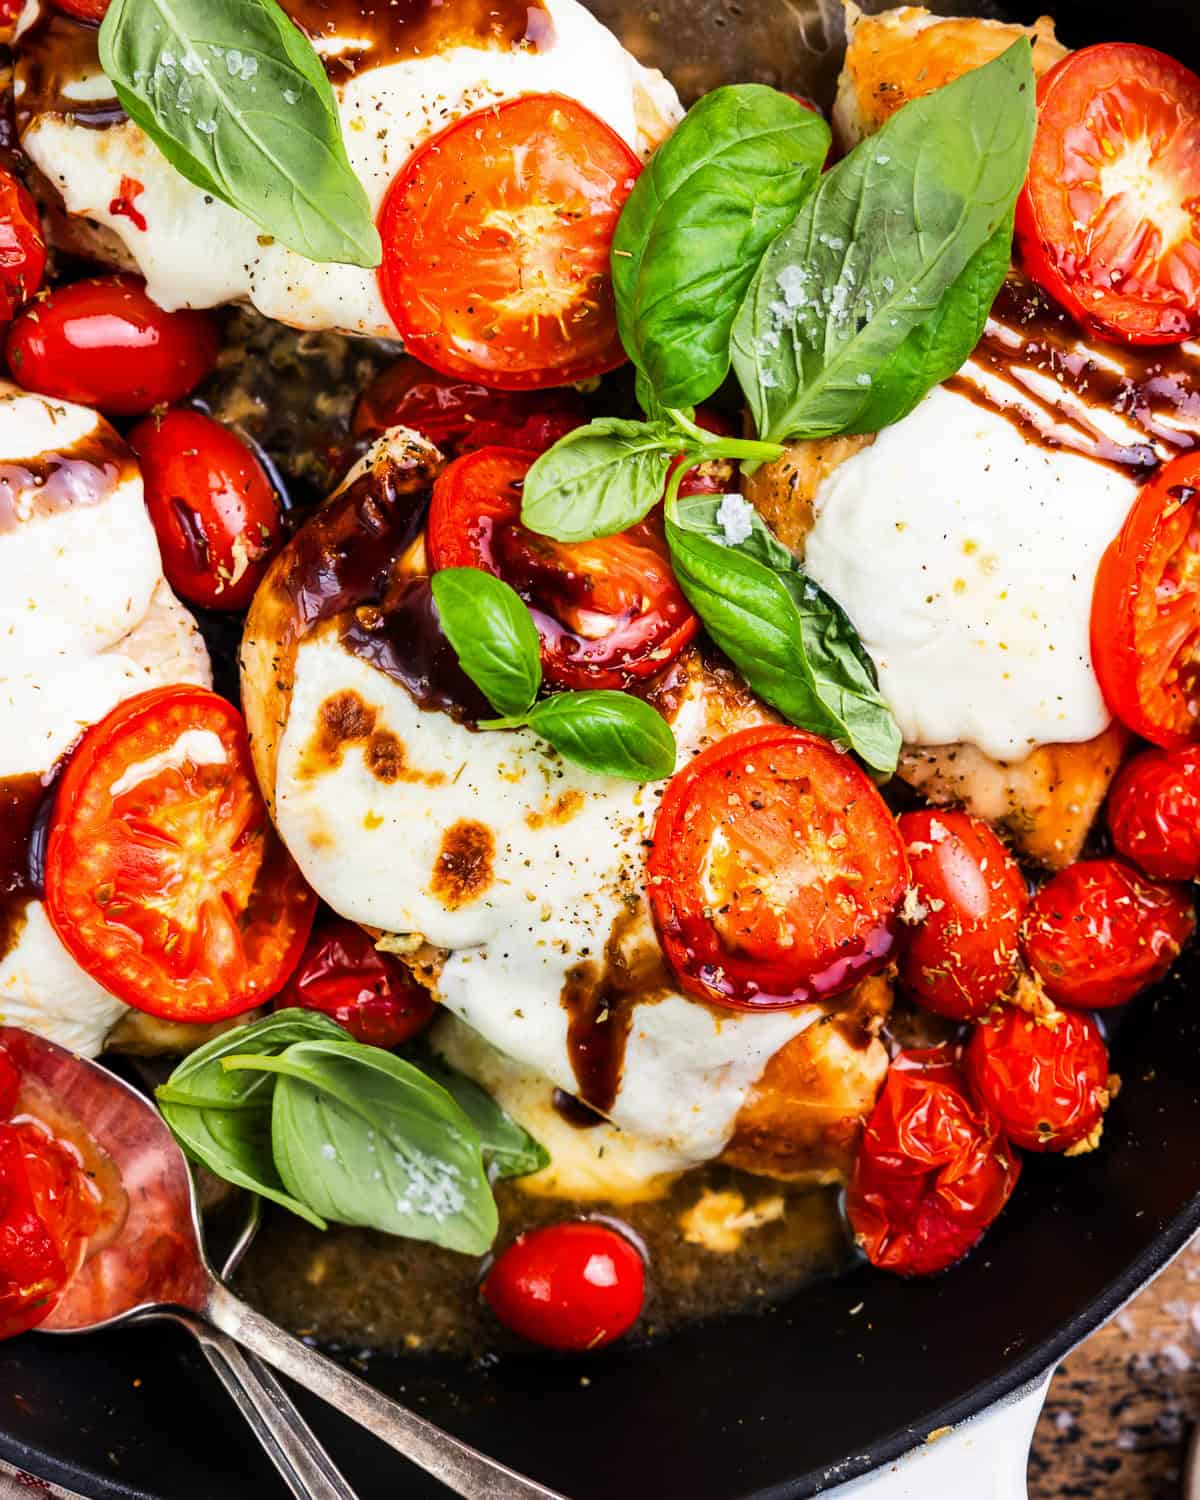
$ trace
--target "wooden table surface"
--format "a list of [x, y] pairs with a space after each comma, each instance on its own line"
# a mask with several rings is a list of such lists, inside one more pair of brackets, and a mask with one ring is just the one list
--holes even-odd
[[1200, 1418], [1200, 1237], [1143, 1294], [1064, 1362], [1055, 1376], [1035, 1439], [1029, 1479], [1030, 1500], [1179, 1500], [1184, 1452], [1193, 1426]]

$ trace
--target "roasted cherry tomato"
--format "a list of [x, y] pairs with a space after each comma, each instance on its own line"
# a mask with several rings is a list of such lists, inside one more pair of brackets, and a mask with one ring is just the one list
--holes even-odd
[[473, 566], [501, 576], [529, 603], [541, 640], [546, 678], [567, 688], [620, 688], [659, 671], [696, 635], [699, 625], [672, 574], [661, 522], [656, 516], [614, 536], [568, 546], [531, 531], [520, 524], [521, 485], [536, 455], [501, 448], [488, 448], [464, 455], [445, 469], [434, 485], [426, 538], [433, 569]]
[[478, 382], [444, 375], [405, 355], [379, 373], [358, 398], [353, 419], [353, 432], [359, 436], [374, 436], [392, 426], [403, 425], [421, 434], [449, 457], [487, 446], [504, 446], [532, 453], [543, 452], [588, 418], [581, 395], [570, 389], [535, 392], [494, 390]]
[[355, 923], [336, 917], [318, 924], [291, 979], [275, 998], [275, 1009], [295, 1006], [320, 1011], [345, 1028], [360, 1042], [386, 1048], [398, 1047], [422, 1031], [433, 1017], [435, 1006], [427, 990], [416, 981], [401, 960], [377, 949], [371, 936]]
[[925, 1008], [959, 1021], [981, 1015], [1013, 985], [1018, 971], [1020, 923], [1029, 897], [1018, 865], [986, 822], [962, 812], [930, 810], [902, 814], [898, 823], [905, 843], [916, 897], [915, 923], [904, 944], [899, 972], [904, 989]]
[[527, 94], [471, 114], [449, 126], [414, 152], [389, 188], [378, 222], [384, 247], [379, 282], [384, 302], [408, 349], [433, 368], [505, 389], [531, 389], [572, 383], [615, 367], [625, 358], [617, 332], [609, 265], [610, 244], [617, 219], [641, 167], [636, 155], [610, 127], [577, 102], [555, 94]]
[[174, 1021], [207, 1022], [237, 1014], [273, 997], [300, 957], [313, 919], [316, 901], [271, 825], [255, 780], [244, 723], [231, 703], [203, 688], [179, 686], [152, 690], [126, 701], [85, 733], [60, 780], [48, 838], [45, 881], [48, 913], [57, 934], [77, 962], [110, 992], [136, 1008]]
[[246, 608], [282, 539], [280, 511], [274, 489], [260, 461], [247, 444], [223, 425], [198, 410], [178, 409], [139, 422], [127, 439], [140, 461], [148, 510], [157, 534], [165, 575], [175, 592], [192, 604], [232, 611]]
[[1029, 1151], [1060, 1152], [1094, 1139], [1109, 1101], [1108, 1053], [1096, 1023], [1087, 1015], [1069, 1010], [1038, 1019], [1011, 1005], [1003, 1005], [976, 1027], [964, 1055], [965, 1069], [978, 1098], [991, 1111], [1012, 1143]]
[[561, 1351], [587, 1351], [615, 1341], [630, 1329], [641, 1313], [645, 1290], [645, 1270], [640, 1253], [624, 1235], [605, 1225], [587, 1220], [545, 1226], [520, 1236], [498, 1256], [480, 1287], [484, 1298], [503, 1326], [529, 1341]]
[[30, 1121], [0, 1125], [0, 1338], [9, 1337], [38, 1325], [50, 1314], [63, 1290], [82, 1264], [88, 1241], [98, 1221], [97, 1202], [76, 1159], [61, 1145]]
[[786, 1007], [839, 993], [888, 961], [894, 945], [898, 911], [909, 878], [900, 830], [872, 783], [851, 758], [812, 734], [786, 726], [762, 726], [739, 731], [705, 749], [670, 780], [657, 815], [647, 869], [650, 901], [663, 949], [683, 988], [712, 1003], [750, 1009]]
[[17, 309], [35, 294], [41, 286], [45, 271], [46, 251], [36, 204], [27, 189], [11, 173], [0, 169], [0, 320], [6, 321], [12, 318]]
[[19, 1069], [6, 1048], [0, 1044], [0, 1121], [7, 1120], [14, 1113], [21, 1082]]
[[1163, 977], [1194, 930], [1195, 917], [1191, 901], [1182, 887], [1151, 882], [1131, 866], [1114, 859], [1079, 861], [1054, 876], [1036, 894], [1027, 911], [1023, 932], [1024, 956], [1043, 981], [1046, 992], [1056, 1004], [1087, 1009], [1111, 1007], [1125, 1003], [1140, 990]]
[[1042, 78], [1038, 86], [1039, 121], [1026, 182], [1017, 206], [1016, 229], [1020, 252], [1029, 273], [1085, 327], [1102, 337], [1137, 344], [1176, 343], [1200, 333], [1200, 78], [1163, 53], [1128, 43], [1108, 43], [1071, 52]]
[[81, 21], [97, 24], [103, 20], [111, 0], [53, 0], [54, 8]]
[[1194, 880], [1200, 877], [1200, 745], [1183, 745], [1170, 750], [1150, 750], [1133, 758], [1119, 773], [1108, 796], [1107, 817], [1114, 847], [1150, 877], [1166, 880]]
[[127, 274], [86, 279], [55, 289], [19, 315], [8, 333], [7, 358], [14, 380], [26, 390], [87, 405], [114, 416], [142, 415], [157, 405], [173, 402], [186, 395], [214, 369], [219, 343], [214, 323], [206, 313], [188, 310], [166, 312], [149, 298], [141, 280]]
[[945, 1269], [970, 1251], [1004, 1207], [1019, 1177], [1020, 1165], [994, 1118], [972, 1097], [952, 1047], [904, 1051], [893, 1061], [882, 1092], [868, 1120], [846, 1200], [848, 1218], [858, 1242], [873, 1265], [905, 1276], [928, 1275]]
[[1118, 535], [1103, 554], [1094, 585], [1091, 619], [1091, 652], [1095, 671], [1109, 708], [1131, 731], [1165, 748], [1200, 736], [1200, 455], [1184, 454], [1164, 466], [1141, 492]]
[[[678, 491], [679, 497], [720, 494], [737, 491], [739, 466], [734, 460], [720, 459], [708, 461], [692, 466], [681, 480]], [[724, 415], [710, 408], [700, 407], [695, 410], [694, 420], [698, 426], [717, 435], [734, 436], [733, 426]], [[687, 460], [680, 456], [670, 464], [669, 474]]]

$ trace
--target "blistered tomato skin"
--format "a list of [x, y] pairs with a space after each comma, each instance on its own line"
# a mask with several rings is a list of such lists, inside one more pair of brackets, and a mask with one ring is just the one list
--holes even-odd
[[915, 897], [899, 963], [899, 978], [907, 993], [926, 1009], [958, 1021], [979, 1017], [1014, 985], [1018, 969], [1020, 925], [1028, 900], [1024, 879], [1015, 861], [986, 822], [965, 813], [927, 810], [903, 814], [898, 820], [909, 861]]
[[189, 603], [220, 610], [246, 609], [282, 539], [281, 515], [274, 489], [257, 456], [235, 433], [200, 411], [182, 408], [144, 419], [130, 432], [128, 441], [139, 459], [149, 514], [157, 534], [165, 574], [174, 591]]
[[320, 924], [314, 931], [294, 974], [273, 1002], [275, 1010], [294, 1006], [320, 1011], [345, 1028], [359, 1042], [386, 1048], [396, 1048], [419, 1034], [434, 1016], [435, 1002], [395, 956], [377, 950], [370, 935], [353, 922], [334, 917]]
[[1062, 1152], [1094, 1139], [1110, 1097], [1108, 1053], [1096, 1023], [1088, 1015], [1067, 1010], [1049, 1018], [1034, 1018], [1016, 1007], [1005, 1005], [976, 1027], [964, 1055], [965, 1068], [979, 1099], [990, 1109], [1013, 1144], [1034, 1152]]
[[645, 1269], [641, 1255], [629, 1240], [613, 1228], [586, 1220], [549, 1225], [522, 1235], [497, 1256], [480, 1289], [494, 1315], [508, 1330], [533, 1343], [564, 1352], [581, 1352], [605, 1346], [628, 1332], [640, 1315], [645, 1297]]
[[1052, 878], [1031, 900], [1023, 927], [1022, 942], [1025, 958], [1042, 980], [1047, 994], [1057, 1005], [1087, 1009], [1118, 1006], [1164, 976], [1196, 927], [1191, 898], [1183, 887], [1150, 881], [1131, 866], [1113, 858], [1077, 862]]
[[944, 1270], [971, 1250], [1004, 1207], [1019, 1177], [1020, 1165], [996, 1121], [973, 1097], [952, 1047], [903, 1051], [893, 1062], [881, 1094], [868, 1121], [846, 1200], [847, 1215], [860, 1247], [874, 1266], [904, 1276], [925, 1276]]
[[19, 315], [8, 332], [7, 361], [14, 380], [27, 391], [90, 406], [112, 416], [138, 416], [188, 395], [214, 368], [219, 347], [215, 325], [206, 313], [188, 310], [166, 312], [147, 296], [142, 280], [126, 274], [85, 279], [53, 290]]
[[1188, 745], [1169, 750], [1150, 750], [1135, 757], [1121, 770], [1108, 796], [1107, 820], [1115, 849], [1154, 879], [1185, 881], [1200, 878], [1200, 746]]
[[0, 170], [0, 320], [8, 321], [19, 308], [37, 293], [43, 281], [46, 261], [46, 249], [36, 205], [28, 190], [9, 172]]

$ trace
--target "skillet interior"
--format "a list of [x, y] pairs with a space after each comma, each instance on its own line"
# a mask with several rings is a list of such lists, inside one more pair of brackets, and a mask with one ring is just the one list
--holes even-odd
[[[977, 1256], [932, 1282], [903, 1283], [867, 1270], [811, 1289], [772, 1313], [689, 1330], [649, 1353], [617, 1348], [581, 1364], [534, 1358], [467, 1372], [375, 1357], [368, 1364], [372, 1380], [462, 1436], [579, 1500], [799, 1498], [887, 1461], [938, 1426], [959, 1420], [1030, 1379], [1106, 1318], [1200, 1226], [1200, 1012], [1200, 951], [1191, 951], [1159, 994], [1139, 1001], [1114, 1044], [1114, 1064], [1129, 1084], [1110, 1111], [1103, 1150], [1077, 1161], [1028, 1158], [1020, 1190]], [[0, 1378], [0, 1455], [22, 1467], [102, 1500], [248, 1500], [280, 1493], [278, 1482], [209, 1370], [174, 1332], [150, 1328], [76, 1342], [29, 1336], [4, 1347]], [[763, 30], [764, 0], [747, 19], [738, 0], [667, 0], [645, 13], [638, 0], [602, 0], [592, 7], [619, 26], [623, 10], [635, 17], [623, 30], [636, 48], [695, 88], [716, 81], [671, 54], [686, 35], [691, 59], [718, 55], [733, 76], [733, 59], [779, 57]], [[1127, 39], [1157, 45], [1200, 67], [1200, 43], [1189, 0], [1142, 0], [1135, 14], [1117, 0], [1062, 0], [1055, 9], [1064, 41]], [[318, 1402], [301, 1395], [300, 1402], [365, 1500], [444, 1494]], [[768, 62], [750, 63], [760, 77], [825, 94], [816, 76], [771, 77]], [[793, 0], [769, 0], [771, 10], [793, 27]]]

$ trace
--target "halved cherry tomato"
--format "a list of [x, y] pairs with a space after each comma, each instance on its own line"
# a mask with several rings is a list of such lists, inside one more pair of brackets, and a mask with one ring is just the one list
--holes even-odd
[[45, 880], [48, 913], [57, 934], [77, 962], [111, 993], [136, 1008], [174, 1021], [207, 1022], [237, 1014], [271, 998], [294, 968], [311, 927], [316, 901], [271, 825], [254, 777], [244, 722], [232, 704], [202, 687], [173, 686], [146, 692], [123, 703], [85, 733], [61, 778], [48, 837]]
[[127, 274], [86, 279], [55, 289], [19, 315], [8, 332], [7, 357], [14, 380], [26, 390], [87, 405], [111, 415], [136, 416], [186, 396], [214, 368], [219, 346], [215, 325], [206, 313], [191, 310], [165, 311], [150, 299], [141, 280]]
[[1091, 615], [1091, 655], [1100, 686], [1109, 708], [1131, 731], [1165, 748], [1200, 736], [1200, 454], [1183, 454], [1164, 466], [1143, 488], [1119, 533], [1104, 553], [1095, 577]]
[[1029, 897], [1019, 867], [987, 823], [966, 813], [927, 810], [903, 814], [898, 821], [906, 846], [918, 908], [916, 922], [904, 944], [899, 970], [901, 983], [913, 999], [927, 1009], [959, 1021], [979, 1017], [1011, 987], [1017, 976], [1020, 924]]
[[745, 1009], [778, 1008], [835, 995], [886, 963], [894, 947], [898, 910], [909, 878], [900, 830], [872, 783], [852, 759], [810, 733], [784, 725], [744, 729], [706, 748], [670, 780], [657, 815], [647, 868], [650, 902], [664, 951], [682, 987], [708, 1002]]
[[1012, 1005], [1002, 1005], [975, 1029], [964, 1055], [964, 1066], [977, 1095], [996, 1118], [1010, 1141], [1019, 1147], [1036, 1152], [1061, 1152], [1088, 1140], [1097, 1130], [1109, 1101], [1109, 1070], [1107, 1049], [1096, 1023], [1088, 1015], [1066, 1010], [1048, 1018], [1035, 1018]]
[[336, 917], [318, 924], [290, 980], [275, 997], [275, 1009], [297, 1006], [322, 1012], [349, 1031], [360, 1042], [385, 1048], [398, 1047], [421, 1032], [433, 1017], [436, 1003], [397, 957], [377, 949], [371, 936], [355, 923]]
[[944, 1270], [972, 1249], [1006, 1204], [1019, 1177], [1021, 1165], [991, 1114], [971, 1097], [966, 1079], [950, 1046], [902, 1052], [893, 1061], [880, 1096], [868, 1120], [846, 1199], [847, 1216], [860, 1246], [874, 1266], [905, 1276], [929, 1275]]
[[190, 603], [225, 611], [246, 608], [282, 539], [281, 513], [272, 484], [256, 455], [236, 434], [199, 410], [176, 409], [138, 423], [127, 438], [141, 465], [147, 507], [157, 534], [165, 574], [174, 591]]
[[46, 249], [36, 205], [28, 190], [11, 173], [0, 169], [0, 320], [10, 320], [18, 308], [34, 296], [42, 284], [46, 260]]
[[1056, 1004], [1087, 1009], [1111, 1007], [1125, 1003], [1139, 991], [1163, 977], [1195, 929], [1193, 905], [1183, 887], [1153, 882], [1115, 858], [1079, 861], [1054, 876], [1036, 893], [1027, 911], [1022, 937], [1024, 956], [1042, 980], [1047, 994]]
[[1108, 796], [1107, 817], [1114, 847], [1151, 878], [1182, 881], [1200, 879], [1200, 745], [1183, 745], [1170, 750], [1153, 749], [1134, 757], [1119, 773]]
[[1038, 85], [1039, 121], [1026, 183], [1017, 205], [1016, 230], [1020, 251], [1028, 272], [1086, 328], [1102, 337], [1135, 344], [1176, 343], [1200, 333], [1200, 78], [1163, 53], [1128, 43], [1107, 43], [1072, 52], [1045, 75]]
[[548, 1225], [520, 1236], [497, 1257], [480, 1288], [484, 1298], [503, 1326], [529, 1341], [558, 1350], [580, 1352], [607, 1345], [630, 1330], [642, 1311], [645, 1289], [645, 1269], [640, 1253], [624, 1235], [605, 1225], [587, 1220]]
[[532, 453], [543, 452], [588, 418], [580, 393], [570, 389], [540, 392], [498, 391], [476, 381], [444, 375], [405, 355], [381, 371], [360, 395], [353, 416], [353, 430], [356, 436], [374, 436], [392, 426], [403, 425], [416, 431], [450, 457], [487, 446], [504, 446]]
[[503, 448], [485, 448], [462, 456], [447, 467], [435, 482], [428, 520], [427, 542], [431, 568], [478, 567], [505, 579], [530, 606], [541, 640], [546, 678], [567, 688], [620, 688], [660, 671], [698, 632], [698, 620], [686, 602], [671, 570], [661, 521], [656, 515], [617, 535], [577, 544], [563, 545], [520, 525], [521, 485], [536, 455]]
[[415, 150], [388, 190], [378, 222], [384, 247], [379, 282], [384, 302], [408, 349], [433, 368], [504, 389], [531, 389], [572, 383], [615, 367], [625, 358], [617, 332], [609, 265], [610, 244], [618, 216], [641, 168], [637, 156], [609, 126], [576, 101], [556, 94], [527, 94], [464, 117]]

